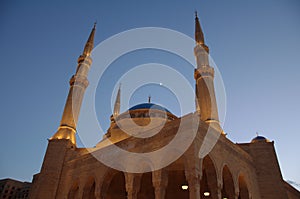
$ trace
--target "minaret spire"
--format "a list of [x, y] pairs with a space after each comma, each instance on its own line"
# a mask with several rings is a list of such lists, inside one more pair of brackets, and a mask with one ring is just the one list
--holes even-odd
[[96, 22], [95, 22], [92, 30], [86, 43], [84, 48], [83, 55], [86, 56], [90, 56], [92, 49], [93, 51], [94, 45], [94, 38], [96, 27]]
[[204, 36], [199, 20], [198, 15], [196, 10], [195, 13], [195, 40], [197, 44], [205, 44], [204, 40]]
[[196, 45], [194, 49], [194, 53], [196, 58], [197, 67], [195, 70], [194, 77], [196, 81], [196, 110], [199, 114], [201, 120], [207, 123], [217, 129], [223, 132], [220, 127], [216, 98], [214, 87], [214, 68], [210, 66], [209, 59], [209, 48], [205, 44], [204, 39], [204, 35], [201, 28], [198, 16], [196, 11], [195, 13], [195, 37]]
[[121, 90], [121, 85], [120, 83], [119, 87], [115, 102], [114, 107], [113, 115], [116, 121], [116, 117], [120, 114], [120, 104]]
[[76, 144], [75, 133], [81, 106], [85, 91], [89, 83], [87, 78], [90, 67], [92, 63], [92, 60], [90, 56], [94, 46], [94, 38], [96, 27], [95, 23], [84, 48], [83, 54], [79, 56], [78, 61], [77, 69], [75, 75], [73, 75], [69, 82], [70, 83], [70, 87], [62, 118], [58, 130], [49, 140], [59, 139], [63, 139], [70, 140], [74, 145]]

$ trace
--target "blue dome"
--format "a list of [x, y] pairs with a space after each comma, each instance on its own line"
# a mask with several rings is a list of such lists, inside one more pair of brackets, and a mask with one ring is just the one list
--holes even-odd
[[253, 138], [251, 142], [254, 143], [252, 142], [257, 142], [261, 141], [268, 142], [268, 141], [265, 137], [261, 136], [255, 136], [257, 137]]
[[143, 104], [139, 104], [134, 106], [129, 109], [129, 111], [133, 110], [144, 109], [154, 109], [163, 111], [171, 113], [169, 110], [159, 105], [151, 103], [141, 103]]

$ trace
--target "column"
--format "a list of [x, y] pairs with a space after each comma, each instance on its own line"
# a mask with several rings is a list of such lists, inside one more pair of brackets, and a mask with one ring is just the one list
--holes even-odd
[[165, 170], [158, 170], [153, 172], [152, 173], [152, 180], [153, 186], [155, 190], [155, 199], [164, 199], [165, 197], [166, 190], [168, 182], [168, 178], [167, 173]]
[[[75, 198], [77, 199], [82, 199], [83, 197], [84, 189], [82, 185], [80, 185], [78, 190], [78, 194], [76, 194]], [[76, 197], [77, 197], [78, 198], [76, 198]]]
[[96, 179], [95, 184], [96, 182], [95, 187], [95, 198], [98, 199], [102, 199], [101, 196], [101, 186], [102, 182], [99, 183]]
[[186, 178], [188, 183], [189, 189], [188, 187], [189, 191], [189, 199], [200, 199], [200, 178], [198, 174], [194, 171], [186, 171]]
[[238, 199], [239, 195], [239, 187], [238, 186], [236, 187], [235, 185], [235, 189], [234, 198], [237, 199]]
[[218, 199], [222, 199], [222, 187], [223, 185], [222, 180], [218, 179], [217, 188]]
[[140, 189], [141, 174], [125, 173], [125, 180], [126, 186], [127, 198], [130, 199], [137, 199], [137, 195]]
[[189, 198], [192, 199], [200, 199], [200, 182], [202, 174], [202, 160], [200, 160], [198, 156], [199, 150], [199, 144], [196, 143], [198, 142], [193, 142], [188, 150], [186, 151], [185, 156], [185, 176], [188, 183], [189, 189], [188, 187], [189, 193]]

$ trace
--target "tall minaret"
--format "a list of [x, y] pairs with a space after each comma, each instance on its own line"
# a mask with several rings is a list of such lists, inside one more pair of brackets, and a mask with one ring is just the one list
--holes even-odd
[[113, 116], [115, 119], [116, 121], [116, 117], [120, 114], [120, 101], [121, 89], [121, 85], [119, 85], [119, 87], [115, 102], [114, 106], [113, 115]]
[[76, 132], [76, 127], [81, 106], [85, 91], [89, 83], [87, 78], [90, 67], [92, 63], [92, 60], [90, 56], [92, 50], [94, 46], [94, 38], [96, 27], [95, 23], [94, 26], [85, 45], [82, 55], [79, 56], [78, 61], [77, 69], [75, 75], [72, 76], [69, 82], [70, 84], [69, 94], [68, 95], [60, 125], [57, 132], [49, 140], [58, 139], [68, 139], [74, 144], [76, 144], [75, 134]]
[[194, 53], [196, 58], [197, 66], [194, 73], [194, 77], [196, 81], [196, 107], [197, 111], [200, 115], [200, 119], [205, 122], [210, 124], [218, 129], [220, 129], [219, 119], [214, 87], [214, 69], [210, 66], [209, 61], [209, 48], [205, 44], [204, 37], [196, 11], [195, 16], [195, 37], [196, 45], [194, 49]]

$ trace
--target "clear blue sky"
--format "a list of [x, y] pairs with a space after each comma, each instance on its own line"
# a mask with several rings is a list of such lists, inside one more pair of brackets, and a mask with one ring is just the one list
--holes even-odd
[[[211, 55], [221, 72], [227, 93], [227, 114], [224, 128], [232, 142], [249, 142], [258, 132], [274, 142], [284, 179], [300, 183], [300, 164], [299, 151], [300, 128], [299, 124], [300, 78], [300, 2], [296, 0], [255, 0], [249, 1], [223, 0], [187, 0], [118, 1], [114, 0], [106, 1], [9, 1], [0, 2], [0, 36], [1, 78], [0, 87], [1, 91], [0, 118], [1, 123], [0, 152], [0, 178], [10, 177], [22, 180], [31, 181], [33, 174], [39, 172], [47, 145], [47, 138], [51, 137], [58, 127], [69, 86], [67, 81], [75, 71], [77, 58], [81, 53], [94, 21], [98, 21], [95, 45], [115, 34], [132, 28], [152, 26], [174, 29], [192, 37], [194, 33], [194, 9], [198, 10], [207, 44], [210, 48]], [[152, 58], [148, 56], [136, 58], [129, 56], [123, 60], [133, 64], [138, 64], [163, 60], [169, 56], [150, 51], [148, 55], [157, 55]], [[109, 107], [103, 110], [99, 108], [97, 112], [102, 123], [107, 128], [111, 111]], [[169, 110], [176, 112], [176, 108], [156, 96], [153, 90], [154, 102], [165, 105]], [[135, 104], [147, 97], [141, 91], [131, 103]], [[101, 107], [101, 101], [111, 98], [104, 95], [96, 98], [100, 100], [97, 107]], [[123, 65], [122, 60], [114, 65]], [[191, 71], [191, 82], [193, 79], [193, 72]]]

